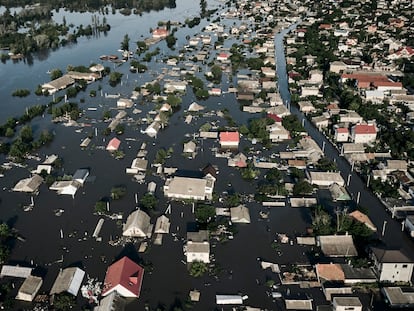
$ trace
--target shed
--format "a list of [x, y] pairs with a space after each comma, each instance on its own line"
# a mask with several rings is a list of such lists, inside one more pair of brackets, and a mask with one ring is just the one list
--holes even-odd
[[16, 297], [16, 299], [26, 301], [33, 301], [37, 293], [42, 285], [43, 281], [41, 277], [34, 276], [30, 275], [25, 280], [20, 288]]
[[250, 223], [250, 217], [249, 210], [246, 206], [242, 205], [238, 205], [240, 206], [230, 208], [231, 221], [235, 223]]
[[153, 194], [153, 192], [154, 194], [157, 186], [158, 185], [154, 182], [152, 181], [148, 183], [148, 187], [147, 188], [148, 192]]
[[164, 215], [159, 216], [156, 221], [154, 233], [167, 234], [169, 233], [170, 225], [170, 220]]
[[51, 295], [58, 294], [63, 292], [67, 292], [75, 296], [77, 296], [80, 287], [84, 277], [85, 273], [86, 272], [76, 267], [70, 267], [60, 271], [54, 283], [50, 292]]

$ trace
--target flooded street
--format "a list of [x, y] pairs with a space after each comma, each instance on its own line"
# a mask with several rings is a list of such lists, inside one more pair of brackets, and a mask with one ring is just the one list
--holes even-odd
[[[39, 150], [40, 161], [29, 160], [27, 167], [14, 168], [1, 178], [0, 219], [16, 229], [21, 238], [15, 241], [9, 263], [36, 267], [36, 273], [42, 276], [44, 281], [39, 293], [48, 293], [60, 269], [72, 266], [82, 267], [89, 277], [103, 282], [107, 267], [116, 260], [126, 255], [145, 267], [141, 297], [130, 302], [125, 310], [154, 310], [158, 307], [172, 308], [185, 305], [190, 291], [196, 289], [201, 293], [200, 301], [194, 304], [193, 310], [217, 310], [215, 294], [239, 294], [248, 296], [245, 305], [273, 310], [285, 310], [284, 303], [269, 297], [270, 289], [267, 282], [273, 280], [284, 294], [287, 289], [280, 284], [279, 274], [261, 268], [261, 260], [279, 264], [282, 268], [292, 264], [304, 265], [313, 264], [313, 247], [296, 245], [296, 237], [306, 235], [311, 224], [311, 211], [306, 208], [277, 207], [267, 208], [252, 199], [266, 170], [262, 170], [257, 180], [250, 181], [242, 180], [239, 169], [227, 166], [227, 159], [215, 157], [214, 150], [220, 147], [218, 139], [202, 139], [198, 137], [199, 127], [207, 122], [224, 129], [228, 124], [217, 112], [227, 109], [238, 126], [248, 123], [249, 119], [258, 116], [242, 112], [234, 93], [226, 92], [234, 84], [232, 73], [224, 73], [220, 86], [224, 92], [221, 96], [202, 101], [197, 100], [190, 86], [182, 97], [181, 109], [172, 115], [166, 127], [154, 139], [141, 132], [148, 126], [142, 120], [150, 116], [157, 104], [138, 99], [132, 108], [126, 110], [128, 115], [124, 134], [117, 137], [121, 140], [120, 150], [125, 154], [123, 159], [115, 159], [105, 148], [108, 141], [116, 135], [101, 135], [109, 123], [102, 121], [102, 114], [107, 110], [116, 115], [117, 98], [105, 98], [105, 94], [118, 94], [122, 97], [130, 97], [133, 90], [158, 76], [166, 66], [163, 60], [178, 53], [167, 48], [165, 42], [159, 42], [160, 54], [146, 65], [151, 69], [142, 75], [129, 72], [129, 63], [119, 65], [103, 63], [123, 74], [122, 83], [114, 87], [109, 86], [107, 78], [89, 85], [86, 92], [81, 92], [76, 99], [83, 112], [83, 127], [69, 127], [53, 123], [49, 113], [30, 122], [36, 136], [43, 128], [54, 132], [55, 140]], [[166, 200], [163, 189], [165, 178], [156, 174], [157, 167], [153, 166], [157, 151], [171, 148], [173, 152], [163, 167], [177, 167], [179, 174], [197, 174], [209, 163], [219, 168], [214, 190], [218, 196], [237, 193], [243, 196], [251, 218], [251, 224], [235, 224], [236, 232], [231, 239], [211, 242], [214, 274], [195, 278], [189, 275], [183, 250], [187, 231], [196, 227], [191, 203]], [[0, 78], [5, 82], [0, 87], [2, 96], [0, 122], [5, 122], [9, 116], [20, 116], [28, 106], [47, 103], [52, 98], [32, 96], [16, 100], [11, 94], [15, 88], [35, 89], [37, 85], [49, 80], [47, 71], [54, 68], [65, 69], [67, 65], [89, 65], [99, 61], [99, 55], [116, 53], [123, 35], [128, 33], [134, 43], [149, 35], [149, 28], [157, 28], [157, 22], [174, 17], [181, 22], [198, 14], [199, 9], [192, 1], [177, 1], [177, 8], [135, 16], [108, 16], [108, 22], [112, 27], [107, 36], [82, 40], [76, 45], [53, 51], [43, 58], [39, 56], [30, 63], [0, 64]], [[122, 226], [128, 215], [139, 207], [136, 201], [146, 193], [150, 180], [157, 184], [155, 195], [160, 201], [150, 214], [152, 223], [171, 206], [171, 214], [165, 214], [171, 221], [170, 234], [163, 236], [162, 245], [150, 244], [145, 253], [138, 253], [139, 243], [130, 243], [113, 246], [109, 244], [122, 236]], [[38, 195], [33, 195], [34, 209], [25, 213], [22, 206], [30, 204], [32, 196], [10, 191], [19, 180], [28, 176], [47, 156], [54, 154], [64, 160], [56, 175], [72, 175], [77, 169], [88, 168], [91, 175], [74, 197], [57, 194], [42, 183]], [[389, 224], [384, 240], [388, 243], [395, 241], [396, 246], [412, 245], [407, 236], [399, 230], [400, 224], [392, 220], [376, 198], [366, 190], [358, 176], [353, 175], [349, 191], [354, 195], [361, 190], [361, 204], [369, 208], [374, 222], [379, 228], [385, 218]], [[284, 53], [283, 36], [289, 30], [283, 30], [275, 39], [279, 91], [285, 103], [290, 102]], [[141, 184], [125, 173], [143, 143], [146, 143], [148, 166], [145, 182]], [[122, 214], [123, 218], [117, 220], [93, 214], [96, 201], [110, 198], [111, 189], [116, 186], [126, 186], [127, 194], [121, 200], [110, 200], [109, 209], [111, 213]], [[286, 149], [286, 144], [276, 145], [266, 152], [258, 145], [254, 146], [246, 137], [241, 137], [239, 150], [250, 156], [248, 148], [254, 147], [259, 155], [263, 152], [272, 154]], [[331, 144], [325, 140], [327, 156], [336, 159], [340, 169], [347, 177], [350, 167]], [[177, 33], [177, 48], [181, 48], [187, 41], [186, 37], [196, 34], [208, 23], [203, 19], [198, 29], [180, 28]], [[194, 114], [191, 124], [185, 123], [188, 107], [194, 101], [206, 107], [201, 113]], [[197, 154], [193, 160], [183, 155], [183, 143], [193, 140], [197, 146]], [[62, 19], [64, 15], [69, 22], [81, 18], [87, 23], [91, 16], [66, 13], [61, 9], [53, 18]], [[306, 121], [305, 127], [320, 146], [326, 138]], [[104, 219], [99, 241], [91, 236], [100, 218]], [[319, 288], [309, 289], [315, 301], [325, 301]], [[87, 299], [77, 296], [77, 310], [88, 305]], [[285, 244], [277, 243], [278, 233], [286, 234], [290, 241]], [[223, 9], [224, 3], [209, 0], [209, 7]], [[82, 150], [80, 144], [88, 136], [92, 138], [89, 146]], [[16, 310], [30, 308], [28, 304], [16, 301]], [[302, 120], [303, 116], [294, 106], [291, 110]], [[89, 90], [98, 90], [96, 97], [89, 97]], [[225, 20], [227, 27], [239, 21]], [[268, 218], [260, 217], [260, 212], [268, 212]], [[140, 113], [133, 113], [132, 109], [140, 109]], [[2, 154], [0, 161], [6, 162]], [[10, 71], [14, 74], [7, 78]]]

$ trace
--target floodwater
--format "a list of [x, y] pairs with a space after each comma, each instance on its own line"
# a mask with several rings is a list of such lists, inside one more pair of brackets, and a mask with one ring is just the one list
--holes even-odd
[[[190, 125], [184, 123], [184, 111], [196, 99], [190, 88], [184, 97], [181, 110], [172, 116], [167, 127], [161, 131], [156, 139], [151, 139], [140, 132], [142, 126], [132, 124], [126, 127], [126, 132], [121, 137], [121, 148], [125, 153], [125, 159], [115, 160], [107, 151], [94, 147], [104, 146], [112, 136], [104, 138], [100, 133], [85, 151], [79, 148], [80, 141], [97, 128], [99, 133], [108, 125], [99, 121], [103, 111], [116, 106], [116, 99], [109, 99], [99, 96], [92, 98], [88, 97], [89, 90], [102, 86], [102, 93], [129, 95], [133, 89], [159, 74], [162, 66], [159, 59], [148, 64], [152, 71], [143, 75], [130, 74], [127, 63], [115, 69], [124, 73], [122, 84], [112, 88], [104, 80], [88, 86], [87, 92], [78, 95], [77, 100], [84, 98], [86, 103], [80, 104], [88, 118], [82, 119], [92, 124], [79, 133], [73, 128], [52, 124], [49, 115], [33, 120], [32, 125], [36, 133], [44, 128], [52, 129], [56, 135], [54, 142], [38, 151], [42, 161], [46, 155], [56, 154], [64, 160], [62, 174], [73, 174], [77, 168], [89, 168], [92, 177], [78, 192], [75, 197], [59, 196], [42, 184], [39, 195], [34, 197], [35, 207], [31, 212], [24, 212], [20, 206], [30, 204], [30, 195], [8, 191], [22, 178], [27, 177], [38, 162], [30, 161], [28, 168], [13, 168], [0, 180], [2, 188], [0, 206], [0, 218], [14, 227], [25, 240], [15, 242], [10, 262], [35, 266], [45, 279], [40, 292], [48, 293], [60, 268], [71, 266], [81, 266], [90, 277], [103, 281], [107, 266], [124, 255], [153, 268], [145, 271], [141, 297], [128, 305], [127, 310], [142, 310], [146, 307], [184, 305], [190, 290], [197, 289], [201, 291], [201, 300], [194, 305], [194, 310], [212, 310], [216, 309], [215, 294], [232, 294], [241, 293], [249, 297], [245, 304], [275, 310], [285, 310], [282, 303], [273, 301], [265, 294], [269, 289], [264, 283], [269, 279], [279, 280], [276, 274], [261, 269], [258, 258], [283, 265], [293, 263], [308, 263], [309, 248], [293, 245], [282, 245], [279, 253], [270, 247], [277, 233], [285, 233], [292, 237], [305, 233], [310, 223], [310, 214], [308, 209], [271, 208], [269, 220], [261, 220], [258, 213], [263, 209], [258, 203], [248, 202], [252, 224], [237, 225], [238, 231], [233, 240], [213, 245], [211, 249], [219, 272], [216, 277], [208, 276], [193, 278], [188, 274], [182, 249], [187, 230], [194, 222], [191, 206], [172, 201], [171, 231], [177, 235], [176, 241], [171, 235], [165, 236], [161, 246], [151, 245], [145, 254], [137, 254], [137, 243], [124, 246], [110, 246], [107, 242], [120, 236], [127, 215], [136, 208], [135, 193], [139, 197], [146, 193], [147, 183], [137, 184], [125, 173], [143, 142], [147, 143], [148, 159], [151, 164], [158, 149], [173, 147], [174, 155], [166, 161], [166, 166], [172, 166], [187, 171], [198, 171], [208, 163], [218, 166], [219, 171], [215, 192], [254, 194], [256, 182], [243, 181], [237, 169], [228, 167], [225, 158], [215, 158], [210, 148], [219, 147], [216, 140], [196, 140], [200, 149], [194, 160], [186, 159], [181, 155], [183, 143], [206, 122], [217, 122], [217, 126], [226, 126], [226, 121], [214, 115], [196, 117]], [[124, 34], [129, 33], [131, 43], [149, 35], [149, 27], [155, 28], [158, 20], [165, 20], [173, 17], [181, 21], [198, 13], [199, 8], [189, 1], [177, 1], [177, 8], [135, 16], [108, 15], [107, 20], [112, 27], [107, 36], [80, 40], [77, 45], [58, 49], [28, 63], [22, 62], [15, 64], [9, 62], [0, 65], [0, 92], [2, 96], [0, 121], [4, 122], [9, 116], [19, 116], [28, 105], [47, 103], [51, 98], [30, 96], [21, 100], [10, 96], [15, 88], [34, 88], [48, 79], [47, 71], [54, 68], [65, 69], [66, 65], [86, 65], [92, 62], [99, 62], [99, 55], [116, 53]], [[127, 188], [127, 195], [120, 200], [111, 202], [110, 209], [113, 213], [124, 212], [123, 221], [105, 219], [101, 232], [102, 242], [97, 242], [91, 235], [100, 217], [93, 214], [94, 204], [99, 200], [110, 195], [111, 187], [124, 184]], [[238, 102], [232, 93], [200, 102], [209, 112], [227, 108], [238, 124], [246, 123], [251, 116], [240, 111]], [[163, 198], [162, 187], [165, 181], [155, 176], [149, 176], [146, 181], [154, 180], [157, 184], [156, 195], [159, 199], [159, 204], [151, 215], [154, 223], [156, 217], [164, 212], [170, 202]], [[192, 29], [180, 29], [177, 34], [179, 48], [185, 43], [185, 37], [200, 31], [207, 21]], [[144, 111], [138, 115], [128, 113], [131, 118], [145, 117], [154, 105], [150, 103], [137, 103], [136, 107]], [[163, 57], [177, 54], [160, 42]], [[278, 68], [283, 60], [283, 49], [277, 46]], [[54, 17], [59, 19], [64, 13], [69, 23], [71, 13], [60, 10]], [[231, 82], [224, 74], [222, 88], [226, 90]], [[88, 303], [79, 295], [77, 309]], [[242, 138], [240, 151], [251, 144]], [[16, 302], [16, 308], [30, 308], [28, 304]], [[321, 300], [321, 292], [313, 291], [315, 301]], [[64, 209], [62, 216], [54, 216], [55, 209]], [[210, 6], [220, 6], [219, 2], [210, 2]], [[87, 107], [95, 107], [97, 111], [88, 111]], [[282, 146], [277, 146], [270, 152], [276, 152]], [[281, 89], [282, 97], [289, 91]], [[91, 18], [86, 15], [85, 23]]]

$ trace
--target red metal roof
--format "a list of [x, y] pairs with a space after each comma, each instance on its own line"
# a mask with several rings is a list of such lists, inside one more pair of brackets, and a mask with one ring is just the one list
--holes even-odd
[[337, 128], [336, 132], [337, 130], [337, 133], [348, 133], [348, 129], [346, 128]]
[[282, 122], [282, 118], [275, 114], [269, 113], [267, 115], [268, 118], [272, 119], [277, 123], [278, 123]]
[[237, 132], [220, 132], [220, 142], [239, 142], [240, 138], [239, 137], [239, 133]]
[[108, 150], [117, 150], [119, 148], [121, 141], [115, 137], [114, 138], [110, 140], [106, 148]]
[[376, 128], [374, 125], [370, 124], [356, 124], [354, 128], [354, 133], [357, 134], [376, 134], [377, 132]]
[[374, 83], [373, 81], [373, 86], [376, 87], [383, 86], [400, 87], [402, 87], [402, 83], [401, 82], [385, 81], [375, 81]]
[[126, 256], [119, 260], [108, 267], [106, 274], [104, 283], [104, 287], [102, 293], [103, 296], [116, 286], [120, 285], [133, 294], [138, 298], [140, 294], [144, 271], [142, 267], [134, 262]]

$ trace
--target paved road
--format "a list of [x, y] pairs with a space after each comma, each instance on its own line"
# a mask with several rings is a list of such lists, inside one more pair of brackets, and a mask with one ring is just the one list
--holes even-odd
[[[378, 237], [390, 248], [402, 248], [414, 258], [414, 246], [413, 241], [406, 233], [402, 231], [402, 223], [398, 220], [392, 219], [391, 215], [386, 211], [385, 207], [377, 197], [367, 188], [365, 183], [355, 171], [351, 171], [351, 166], [340, 154], [336, 147], [312, 124], [307, 120], [302, 112], [300, 112], [296, 106], [291, 106], [290, 111], [298, 117], [300, 121], [304, 122], [304, 126], [309, 134], [318, 144], [324, 150], [327, 157], [335, 161], [346, 183], [349, 181], [348, 190], [356, 200], [359, 192], [360, 196], [359, 204], [369, 209], [369, 216], [378, 229]], [[284, 102], [290, 107], [290, 96], [286, 71], [286, 64], [284, 52], [284, 47], [283, 36], [296, 27], [296, 23], [289, 28], [284, 30], [275, 36], [275, 49], [277, 61], [277, 68], [279, 91]], [[384, 236], [381, 235], [384, 229]]]

